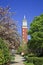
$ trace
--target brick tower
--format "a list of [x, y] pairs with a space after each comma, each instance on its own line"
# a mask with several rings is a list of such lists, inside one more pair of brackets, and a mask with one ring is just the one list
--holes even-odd
[[22, 38], [24, 43], [27, 43], [27, 21], [25, 15], [24, 18], [22, 22]]

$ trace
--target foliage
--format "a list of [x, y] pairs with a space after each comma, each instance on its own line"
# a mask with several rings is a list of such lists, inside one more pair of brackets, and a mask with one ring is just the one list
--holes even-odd
[[19, 47], [18, 49], [18, 53], [22, 53], [23, 52], [25, 54], [27, 54], [28, 51], [27, 44], [22, 43]]
[[11, 62], [14, 62], [15, 58], [15, 55], [11, 55]]
[[5, 63], [4, 55], [3, 54], [3, 50], [0, 49], [0, 65]]
[[28, 57], [35, 57], [35, 54], [31, 53], [32, 54], [28, 54]]
[[6, 63], [8, 63], [10, 60], [10, 55], [8, 45], [4, 42], [5, 41], [0, 38], [0, 65]]
[[25, 65], [35, 65], [32, 63], [24, 62]]
[[37, 56], [43, 56], [43, 13], [42, 15], [35, 17], [33, 21], [30, 26], [30, 31], [29, 29], [28, 36], [29, 34], [31, 38], [28, 42], [28, 46], [31, 52], [35, 53]]
[[9, 9], [11, 8], [8, 7], [4, 8], [0, 7], [0, 37], [6, 40], [9, 44], [9, 46], [15, 48], [13, 47], [17, 48], [20, 44], [20, 37], [17, 30], [17, 25], [15, 24], [18, 24], [14, 22], [17, 22], [11, 19], [11, 15], [15, 13], [14, 12], [10, 12]]
[[28, 52], [27, 44], [22, 44], [22, 50], [24, 53], [25, 54], [29, 53]]
[[22, 50], [22, 48], [23, 47], [19, 46], [17, 52], [17, 53], [21, 54]]
[[25, 56], [25, 58], [28, 64], [29, 63], [33, 63], [35, 65], [42, 65], [43, 63], [43, 57], [33, 57]]
[[37, 58], [39, 57], [33, 59], [33, 61], [34, 65], [42, 65], [43, 63], [43, 57], [41, 57]]

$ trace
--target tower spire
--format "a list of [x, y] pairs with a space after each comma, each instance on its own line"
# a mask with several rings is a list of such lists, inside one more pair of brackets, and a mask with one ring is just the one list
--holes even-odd
[[26, 18], [24, 14], [24, 20]]
[[24, 14], [23, 25], [21, 26], [26, 27], [27, 27], [27, 21], [25, 16]]

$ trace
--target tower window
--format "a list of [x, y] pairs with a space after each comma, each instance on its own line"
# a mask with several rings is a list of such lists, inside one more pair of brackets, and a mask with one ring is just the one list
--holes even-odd
[[24, 32], [24, 29], [23, 30]]
[[24, 35], [24, 32], [23, 33]]

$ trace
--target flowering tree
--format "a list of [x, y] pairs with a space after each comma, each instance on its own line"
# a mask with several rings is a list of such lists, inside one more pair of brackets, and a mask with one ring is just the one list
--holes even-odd
[[20, 37], [17, 30], [17, 26], [15, 22], [15, 21], [12, 20], [10, 15], [14, 13], [15, 12], [11, 13], [13, 12], [9, 12], [10, 7], [9, 9], [9, 7], [3, 8], [0, 7], [0, 36], [1, 38], [6, 40], [8, 43], [10, 48], [13, 47], [13, 48], [17, 48], [20, 44]]

